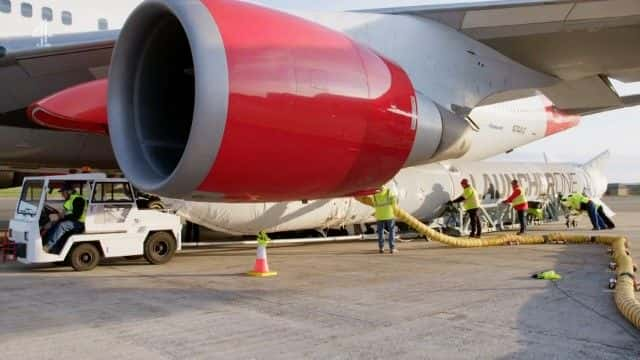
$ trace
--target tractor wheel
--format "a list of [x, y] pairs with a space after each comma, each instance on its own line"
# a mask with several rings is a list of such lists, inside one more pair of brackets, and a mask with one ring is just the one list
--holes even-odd
[[70, 264], [74, 270], [79, 271], [86, 271], [91, 270], [97, 266], [101, 259], [101, 255], [95, 245], [87, 243], [83, 243], [75, 246], [69, 255], [69, 260]]
[[152, 264], [163, 264], [171, 260], [176, 250], [176, 241], [170, 233], [164, 232], [157, 232], [148, 236], [148, 237], [144, 244], [144, 256], [147, 261]]

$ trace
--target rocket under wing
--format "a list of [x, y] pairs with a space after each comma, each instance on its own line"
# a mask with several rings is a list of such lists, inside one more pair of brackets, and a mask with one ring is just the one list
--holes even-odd
[[[527, 198], [531, 201], [543, 201], [560, 193], [565, 194], [586, 189], [594, 189], [593, 199], [601, 197], [600, 186], [596, 186], [592, 183], [596, 177], [588, 174], [581, 166], [567, 164], [498, 163], [477, 162], [473, 163], [458, 163], [449, 166], [439, 163], [407, 168], [400, 171], [388, 185], [397, 195], [400, 206], [421, 220], [430, 221], [442, 216], [442, 205], [459, 194], [461, 190], [459, 184], [463, 177], [469, 178], [481, 196], [483, 206], [495, 205], [508, 196], [511, 179], [518, 179], [527, 191]], [[255, 234], [260, 231], [275, 232], [315, 229], [340, 228], [351, 225], [375, 222], [372, 209], [350, 197], [306, 201], [247, 203], [210, 203], [173, 200], [171, 207], [187, 220], [215, 230], [236, 234]]]

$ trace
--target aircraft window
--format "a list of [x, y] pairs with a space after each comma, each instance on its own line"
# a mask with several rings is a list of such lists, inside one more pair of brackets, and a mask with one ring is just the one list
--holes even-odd
[[51, 8], [47, 7], [43, 7], [42, 10], [42, 20], [49, 22], [51, 22], [53, 19], [53, 12]]
[[0, 0], [0, 13], [10, 13], [11, 11], [11, 1], [9, 0]]
[[61, 14], [61, 19], [63, 24], [66, 25], [72, 25], [72, 16], [71, 12], [67, 11], [63, 11]]
[[31, 4], [23, 2], [22, 4], [21, 2], [21, 14], [23, 17], [30, 18], [33, 16], [33, 8]]
[[101, 19], [98, 19], [98, 30], [108, 30], [108, 23], [107, 19], [103, 18], [99, 18]]

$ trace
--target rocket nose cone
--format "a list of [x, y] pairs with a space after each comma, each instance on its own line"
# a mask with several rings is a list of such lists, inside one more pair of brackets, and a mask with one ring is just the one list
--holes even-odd
[[581, 117], [577, 115], [570, 115], [563, 112], [556, 108], [556, 107], [552, 105], [545, 107], [545, 111], [547, 116], [547, 121], [546, 126], [545, 137], [553, 135], [553, 134], [567, 130], [576, 126], [580, 123]]

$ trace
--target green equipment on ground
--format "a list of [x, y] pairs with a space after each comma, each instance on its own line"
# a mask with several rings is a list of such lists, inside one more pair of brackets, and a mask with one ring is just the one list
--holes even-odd
[[562, 276], [554, 271], [555, 270], [546, 270], [548, 271], [543, 271], [532, 275], [532, 278], [543, 280], [549, 280], [556, 281], [562, 279]]

